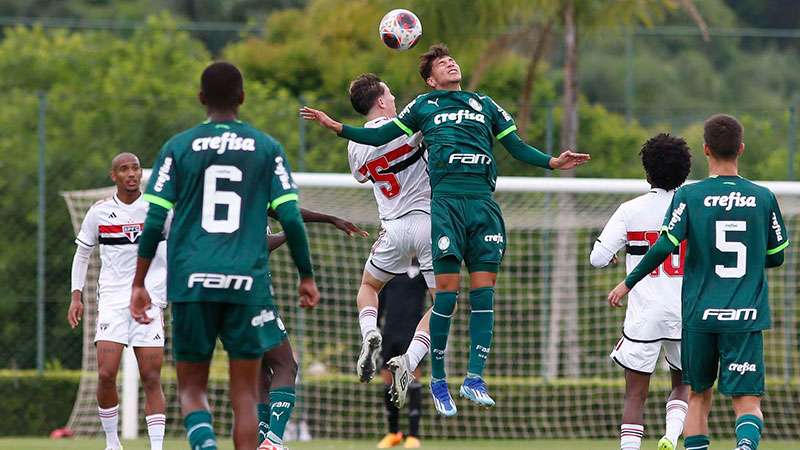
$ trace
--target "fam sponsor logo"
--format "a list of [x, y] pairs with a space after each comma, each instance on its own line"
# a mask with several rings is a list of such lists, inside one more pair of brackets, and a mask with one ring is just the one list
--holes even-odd
[[779, 242], [783, 241], [782, 230], [777, 218], [776, 212], [772, 212], [772, 221], [771, 226], [774, 231], [776, 236], [776, 240]]
[[675, 210], [673, 210], [670, 221], [668, 225], [668, 231], [672, 231], [677, 224], [681, 221], [681, 217], [686, 208], [686, 204], [682, 201]]
[[448, 162], [451, 164], [457, 162], [464, 164], [475, 165], [473, 164], [482, 165], [490, 165], [492, 161], [491, 157], [485, 154], [474, 154], [454, 153], [450, 155]]
[[196, 284], [200, 283], [204, 288], [211, 289], [228, 289], [250, 291], [253, 284], [253, 279], [251, 276], [239, 275], [230, 275], [215, 273], [193, 273], [189, 276], [188, 283], [188, 287], [191, 288]]
[[709, 320], [709, 318], [715, 318], [719, 321], [756, 320], [758, 312], [756, 308], [733, 309], [715, 309], [706, 309], [703, 314], [702, 320]]
[[731, 363], [728, 367], [728, 371], [733, 372], [740, 373], [738, 374], [743, 375], [748, 372], [757, 372], [757, 368], [756, 364], [754, 364], [747, 362], [745, 362], [740, 364], [736, 363]]
[[274, 311], [269, 311], [263, 308], [260, 313], [251, 319], [251, 325], [254, 327], [263, 327], [267, 323], [272, 321], [276, 319]]
[[738, 192], [732, 192], [725, 196], [706, 196], [704, 199], [704, 207], [720, 207], [728, 211], [735, 207], [739, 208], [744, 207], [752, 208], [756, 207], [756, 196], [745, 196]]
[[459, 124], [466, 120], [475, 121], [481, 123], [485, 123], [485, 116], [482, 114], [473, 112], [466, 109], [462, 109], [453, 113], [441, 113], [434, 116], [434, 122], [436, 125], [440, 125], [446, 122], [454, 122], [455, 124]]
[[504, 238], [502, 234], [496, 234], [492, 235], [487, 235], [484, 237], [484, 241], [487, 242], [494, 242], [499, 244], [504, 242]]
[[165, 183], [169, 181], [171, 178], [169, 174], [170, 172], [173, 160], [172, 157], [166, 157], [163, 162], [158, 172], [158, 177], [155, 184], [154, 189], [156, 192], [160, 192], [163, 190]]
[[229, 150], [232, 151], [246, 151], [250, 152], [255, 151], [255, 139], [241, 137], [232, 132], [224, 132], [221, 136], [205, 137], [194, 139], [192, 142], [192, 150], [196, 152], [210, 150], [215, 150], [217, 154], [222, 154]]

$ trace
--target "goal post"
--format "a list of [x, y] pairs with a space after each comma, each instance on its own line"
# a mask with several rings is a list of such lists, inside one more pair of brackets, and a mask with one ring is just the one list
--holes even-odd
[[[625, 309], [608, 308], [605, 294], [624, 276], [624, 264], [598, 270], [589, 265], [589, 254], [595, 238], [619, 204], [649, 190], [645, 180], [565, 178], [499, 177], [495, 197], [503, 212], [507, 230], [507, 250], [497, 283], [494, 340], [486, 371], [490, 388], [499, 404], [491, 410], [476, 409], [459, 400], [459, 414], [453, 418], [436, 417], [427, 392], [423, 399], [422, 436], [440, 438], [616, 438], [623, 399], [623, 372], [607, 358], [621, 332]], [[280, 248], [269, 256], [278, 307], [301, 366], [298, 402], [292, 421], [315, 438], [373, 438], [384, 433], [382, 385], [377, 379], [367, 386], [358, 382], [354, 371], [360, 343], [355, 299], [364, 265], [380, 223], [370, 184], [359, 184], [348, 174], [294, 173], [303, 207], [346, 218], [371, 232], [368, 239], [352, 238], [326, 224], [307, 224], [317, 281], [323, 299], [316, 309], [300, 313], [296, 297], [297, 274], [287, 248]], [[764, 334], [768, 392], [762, 404], [769, 421], [765, 436], [772, 439], [800, 439], [800, 351], [798, 347], [797, 265], [800, 248], [800, 182], [758, 182], [776, 193], [791, 236], [784, 267], [768, 271], [773, 328]], [[99, 265], [95, 251], [86, 283], [83, 358], [84, 373], [69, 425], [82, 437], [101, 433], [95, 410], [96, 365], [93, 344], [96, 310], [96, 281]], [[219, 435], [230, 434], [232, 419], [227, 394], [227, 366], [224, 352], [217, 346], [209, 384], [209, 398]], [[448, 373], [455, 387], [466, 372], [468, 345], [468, 307], [463, 307], [454, 316], [448, 348]], [[664, 427], [664, 401], [669, 391], [669, 378], [661, 366], [653, 378], [645, 418], [649, 431]], [[168, 404], [168, 435], [183, 434], [169, 339], [162, 377]], [[87, 209], [97, 200], [113, 193], [112, 188], [64, 193], [76, 232]], [[716, 409], [710, 419], [710, 432], [717, 437], [730, 436], [733, 419], [725, 407]], [[139, 434], [145, 434], [142, 390], [138, 390]], [[466, 290], [461, 290], [461, 305], [467, 305]]]

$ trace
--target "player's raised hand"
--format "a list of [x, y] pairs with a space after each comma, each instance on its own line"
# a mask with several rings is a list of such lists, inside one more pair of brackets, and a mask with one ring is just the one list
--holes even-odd
[[299, 306], [302, 308], [312, 309], [320, 302], [320, 294], [313, 278], [308, 277], [306, 278], [301, 278], [298, 289], [299, 297]]
[[148, 324], [154, 320], [147, 315], [147, 311], [151, 306], [151, 299], [145, 287], [141, 286], [134, 286], [132, 289], [132, 293], [129, 308], [132, 316], [135, 321], [142, 324]]
[[325, 112], [304, 106], [299, 111], [300, 115], [303, 119], [315, 121], [319, 122], [323, 126], [339, 134], [342, 130], [342, 124], [329, 117]]
[[73, 329], [76, 328], [82, 319], [83, 313], [83, 305], [81, 299], [81, 291], [73, 291], [71, 302], [69, 307], [67, 316], [68, 322]]
[[608, 295], [608, 302], [610, 306], [615, 307], [621, 307], [623, 298], [630, 292], [630, 288], [628, 288], [624, 281], [616, 286]]
[[566, 150], [557, 157], [552, 158], [550, 161], [550, 165], [552, 169], [566, 170], [571, 169], [586, 163], [591, 159], [590, 154], [582, 153], [575, 153], [570, 150]]
[[335, 218], [332, 223], [336, 228], [346, 233], [352, 237], [354, 236], [369, 237], [369, 233], [361, 229], [354, 224], [346, 220], [339, 218]]

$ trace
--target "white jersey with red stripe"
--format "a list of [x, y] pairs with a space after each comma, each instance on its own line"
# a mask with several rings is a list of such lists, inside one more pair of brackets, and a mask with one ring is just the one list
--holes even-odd
[[[369, 180], [373, 182], [373, 189], [381, 220], [394, 220], [416, 210], [430, 214], [430, 185], [427, 168], [427, 156], [421, 133], [417, 133], [411, 136], [401, 136], [384, 145], [378, 147], [349, 142], [348, 147], [349, 164], [353, 175], [358, 182], [363, 183]], [[385, 117], [382, 117], [366, 122], [365, 128], [377, 128], [391, 120]]]
[[[632, 341], [649, 342], [666, 339], [677, 340], [681, 338], [681, 291], [687, 242], [682, 242], [675, 252], [647, 277], [635, 286], [628, 295], [628, 302], [624, 326], [624, 336]], [[674, 192], [655, 188], [648, 193], [621, 204], [609, 220], [596, 242], [592, 251], [591, 261], [594, 266], [601, 267], [607, 265], [614, 254], [623, 247], [626, 247], [626, 269], [629, 274], [641, 260], [645, 253], [658, 240], [665, 213], [672, 200]]]
[[[141, 196], [131, 204], [125, 204], [116, 195], [95, 203], [86, 214], [75, 243], [89, 249], [99, 244], [100, 250], [101, 265], [98, 283], [98, 308], [119, 308], [127, 306], [130, 300], [133, 277], [135, 273], [139, 239], [143, 228], [149, 205]], [[153, 304], [162, 308], [166, 307], [166, 241], [161, 241], [145, 280], [145, 285], [151, 297]]]

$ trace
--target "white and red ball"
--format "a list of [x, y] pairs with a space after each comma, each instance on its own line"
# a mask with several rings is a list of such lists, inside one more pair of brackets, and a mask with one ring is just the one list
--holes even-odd
[[401, 51], [407, 50], [415, 46], [418, 42], [422, 34], [422, 24], [416, 15], [410, 11], [403, 9], [396, 9], [389, 12], [382, 18], [379, 29], [380, 36], [385, 45], [393, 49]]

